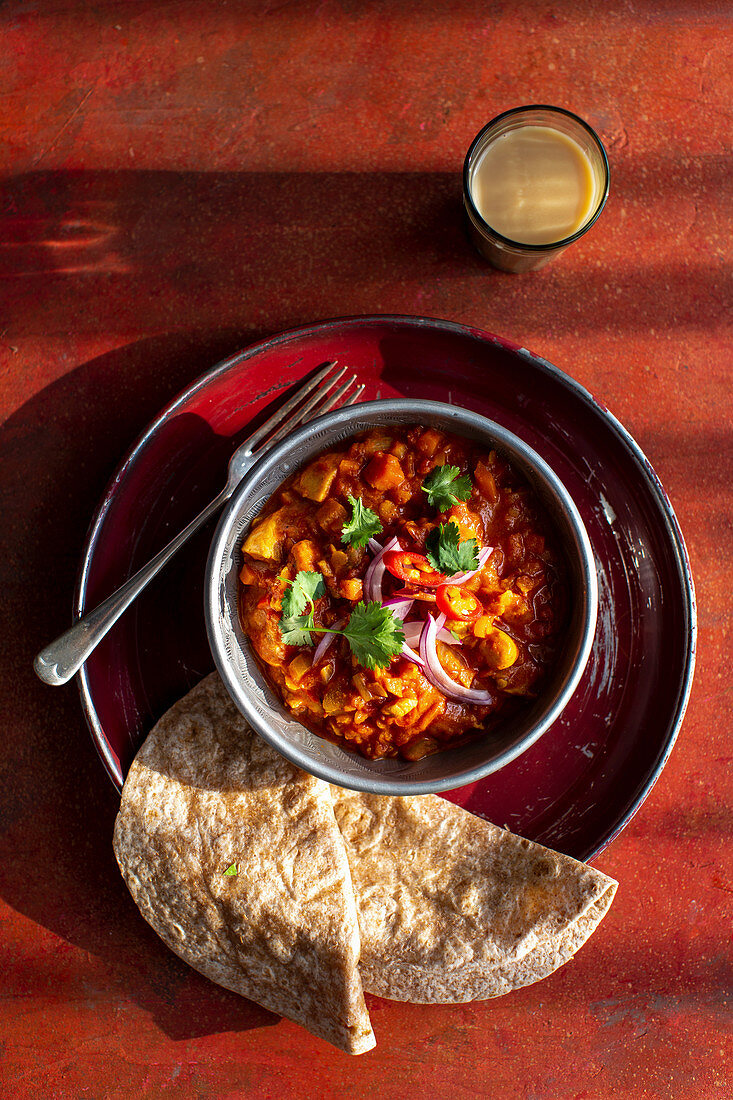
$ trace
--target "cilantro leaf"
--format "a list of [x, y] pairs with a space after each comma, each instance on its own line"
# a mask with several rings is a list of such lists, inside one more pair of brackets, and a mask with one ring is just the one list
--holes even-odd
[[347, 626], [341, 632], [346, 637], [352, 652], [359, 663], [370, 669], [377, 667], [386, 668], [393, 657], [399, 654], [405, 639], [401, 621], [388, 609], [375, 602], [367, 603], [360, 601], [350, 616]]
[[461, 572], [467, 572], [478, 568], [478, 552], [476, 539], [469, 539], [461, 541], [459, 527], [451, 520], [448, 524], [441, 524], [430, 532], [426, 540], [426, 555], [432, 566], [448, 576]]
[[366, 604], [362, 601], [357, 604], [344, 629], [338, 630], [316, 625], [313, 601], [326, 591], [322, 575], [314, 572], [300, 571], [287, 590], [282, 602], [283, 614], [279, 622], [279, 627], [284, 645], [310, 647], [314, 645], [312, 634], [334, 633], [346, 637], [352, 651], [358, 662], [368, 668], [387, 667], [391, 659], [399, 653], [404, 642], [404, 634], [401, 621], [388, 609], [375, 602]]
[[237, 863], [233, 863], [224, 870], [223, 874], [227, 876], [234, 876], [238, 875], [239, 871]]
[[314, 643], [311, 636], [311, 631], [315, 629], [313, 611], [297, 616], [285, 616], [280, 619], [279, 626], [283, 642], [287, 645], [312, 647]]
[[313, 646], [311, 632], [314, 628], [314, 600], [324, 595], [326, 590], [324, 579], [321, 573], [313, 571], [299, 571], [294, 580], [289, 583], [282, 599], [282, 615], [279, 626], [284, 644], [298, 646]]
[[352, 507], [352, 518], [342, 527], [342, 542], [356, 547], [364, 547], [370, 538], [378, 534], [383, 530], [382, 525], [377, 514], [364, 505], [361, 499], [349, 495], [347, 499]]
[[282, 598], [282, 606], [283, 618], [299, 616], [305, 611], [307, 605], [325, 594], [325, 584], [322, 574], [317, 572], [299, 571], [294, 580], [288, 583], [288, 587]]
[[425, 479], [421, 490], [427, 493], [429, 504], [442, 512], [452, 507], [460, 501], [466, 501], [471, 494], [472, 488], [471, 478], [467, 475], [461, 475], [458, 467], [447, 465], [442, 465], [434, 468]]

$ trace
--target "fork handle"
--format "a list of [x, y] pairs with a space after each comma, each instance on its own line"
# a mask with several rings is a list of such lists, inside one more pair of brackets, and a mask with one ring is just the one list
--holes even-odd
[[149, 583], [184, 544], [209, 518], [217, 512], [233, 492], [229, 485], [175, 537], [144, 566], [98, 606], [76, 622], [73, 626], [42, 650], [34, 659], [34, 669], [39, 678], [47, 684], [54, 686], [63, 684], [72, 678], [117, 620]]

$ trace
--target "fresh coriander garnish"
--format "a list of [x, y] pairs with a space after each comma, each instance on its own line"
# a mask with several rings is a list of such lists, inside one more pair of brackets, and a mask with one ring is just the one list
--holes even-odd
[[279, 625], [283, 642], [287, 645], [313, 647], [313, 641], [310, 632], [315, 629], [314, 615], [312, 609], [308, 613], [297, 616], [281, 618]]
[[325, 594], [325, 582], [321, 573], [313, 571], [299, 571], [294, 580], [289, 583], [282, 599], [282, 616], [279, 624], [283, 642], [288, 645], [303, 646], [313, 646], [310, 632], [314, 627], [314, 601]]
[[223, 871], [224, 876], [236, 876], [239, 872], [237, 863], [233, 863]]
[[313, 571], [299, 571], [294, 580], [288, 583], [287, 589], [283, 596], [282, 603], [283, 617], [298, 616], [303, 612], [308, 604], [325, 594], [325, 582], [321, 573]]
[[342, 527], [342, 543], [358, 547], [365, 547], [370, 538], [384, 530], [377, 514], [364, 505], [361, 499], [349, 495], [347, 498], [352, 507], [352, 518]]
[[477, 540], [472, 538], [461, 541], [459, 527], [451, 520], [448, 524], [441, 524], [430, 532], [426, 540], [426, 556], [433, 567], [448, 576], [462, 572], [468, 572], [478, 568], [478, 555]]
[[341, 632], [347, 639], [352, 652], [359, 663], [370, 669], [377, 667], [386, 668], [393, 657], [399, 654], [405, 641], [401, 620], [397, 619], [390, 610], [376, 602], [365, 603], [361, 600], [352, 613], [346, 626]]
[[471, 478], [466, 474], [461, 476], [459, 467], [447, 465], [442, 465], [434, 468], [425, 479], [421, 490], [427, 493], [429, 504], [442, 512], [446, 511], [461, 501], [467, 500], [471, 493], [472, 489]]
[[[336, 630], [315, 625], [313, 600], [325, 591], [321, 574], [301, 572], [297, 576], [283, 599], [283, 609], [293, 612], [282, 617], [279, 624], [283, 642], [288, 645], [313, 647], [312, 633], [331, 633], [340, 635], [346, 638], [353, 653], [359, 663], [368, 668], [387, 667], [393, 657], [399, 653], [404, 643], [404, 634], [401, 621], [394, 616], [391, 610], [374, 601], [366, 605], [363, 600], [357, 604], [344, 628]], [[306, 604], [311, 604], [305, 612]]]

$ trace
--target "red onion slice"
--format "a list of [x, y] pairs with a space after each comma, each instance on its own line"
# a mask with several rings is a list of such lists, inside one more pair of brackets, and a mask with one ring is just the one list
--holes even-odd
[[401, 551], [401, 547], [396, 537], [388, 541], [375, 557], [368, 568], [363, 581], [363, 588], [367, 601], [382, 603], [383, 599], [382, 592], [382, 580], [386, 568], [383, 561], [384, 554], [390, 550]]
[[367, 545], [374, 555], [381, 553], [383, 549], [382, 545], [374, 538], [369, 538]]
[[485, 565], [494, 548], [490, 547], [484, 547], [478, 551], [478, 557], [479, 563], [478, 568], [472, 571], [454, 574], [446, 583], [455, 585], [459, 585], [464, 583], [476, 575]]
[[[404, 624], [404, 619], [411, 609], [415, 600], [411, 598], [404, 598], [392, 597], [391, 599], [384, 601], [383, 606], [389, 609], [396, 618], [401, 621], [404, 633], [406, 633], [406, 628]], [[414, 645], [417, 643], [408, 644], [405, 642], [402, 647], [400, 654], [420, 667], [423, 667], [423, 662], [421, 657], [415, 650]]]
[[[406, 644], [414, 649], [419, 646], [420, 636], [424, 625], [422, 621], [415, 621], [403, 625]], [[448, 645], [456, 645], [461, 644], [459, 639], [457, 638], [446, 629], [441, 627], [437, 633], [437, 639]]]
[[402, 623], [409, 612], [413, 605], [415, 599], [409, 598], [403, 598], [393, 597], [383, 602], [382, 606], [391, 611], [395, 618], [399, 619]]
[[452, 679], [444, 670], [439, 660], [436, 647], [437, 633], [442, 624], [429, 614], [423, 626], [420, 638], [420, 654], [425, 664], [424, 674], [429, 681], [450, 699], [459, 702], [480, 705], [492, 705], [495, 701], [495, 696], [487, 690], [468, 688]]
[[[313, 668], [320, 662], [330, 646], [337, 637], [335, 633], [325, 633], [315, 650], [312, 661]], [[334, 630], [340, 630], [344, 624], [344, 620], [342, 619], [333, 623], [331, 629]]]
[[405, 643], [402, 647], [400, 654], [410, 661], [414, 663], [424, 670], [424, 662], [422, 658], [415, 650]]

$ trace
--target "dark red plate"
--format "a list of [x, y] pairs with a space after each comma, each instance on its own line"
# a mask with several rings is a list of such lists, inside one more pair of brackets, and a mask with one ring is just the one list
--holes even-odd
[[[600, 605], [593, 651], [581, 684], [560, 720], [527, 752], [500, 772], [448, 795], [453, 801], [513, 831], [581, 859], [591, 859], [621, 830], [647, 795], [667, 759], [685, 711], [693, 675], [696, 629], [693, 585], [683, 540], [671, 507], [648, 461], [618, 421], [580, 386], [545, 360], [487, 333], [443, 321], [389, 316], [337, 320], [282, 334], [235, 355], [206, 374], [168, 406], [129, 453], [110, 485], [90, 532], [77, 594], [78, 613], [94, 606], [131, 575], [195, 515], [224, 484], [227, 459], [244, 428], [293, 383], [327, 359], [352, 366], [366, 385], [364, 399], [399, 396], [444, 400], [480, 412], [519, 435], [548, 461], [577, 502], [597, 557]], [[203, 574], [214, 523], [188, 544], [117, 624], [80, 671], [80, 689], [87, 720], [105, 766], [118, 788], [147, 730], [170, 705], [213, 668], [203, 621]]]

